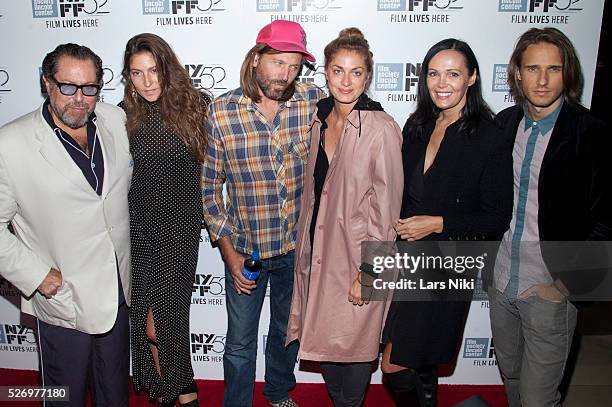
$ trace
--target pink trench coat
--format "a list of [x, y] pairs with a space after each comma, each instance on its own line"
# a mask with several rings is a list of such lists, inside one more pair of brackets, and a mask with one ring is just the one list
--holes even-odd
[[316, 115], [311, 131], [310, 158], [306, 168], [296, 250], [294, 289], [288, 327], [287, 344], [297, 339], [300, 343], [299, 358], [307, 360], [341, 362], [367, 362], [378, 358], [381, 333], [389, 302], [373, 301], [367, 305], [355, 306], [348, 301], [349, 288], [356, 277], [361, 260], [361, 242], [370, 240], [379, 241], [394, 241], [396, 236], [392, 226], [399, 217], [403, 190], [403, 173], [401, 152], [402, 140], [401, 131], [392, 117], [382, 111], [352, 111], [349, 115], [344, 131], [329, 167], [322, 193], [317, 219], [312, 254], [309, 232], [315, 198], [313, 175], [320, 138], [321, 123]]

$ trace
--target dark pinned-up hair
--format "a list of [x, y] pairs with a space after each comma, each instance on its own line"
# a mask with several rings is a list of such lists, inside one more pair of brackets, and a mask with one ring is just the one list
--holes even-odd
[[475, 82], [467, 89], [466, 98], [466, 103], [461, 112], [459, 132], [474, 135], [481, 119], [492, 119], [493, 114], [482, 95], [480, 69], [475, 54], [466, 42], [452, 38], [448, 38], [437, 43], [429, 49], [422, 63], [422, 67], [419, 76], [416, 111], [408, 119], [405, 126], [410, 129], [409, 134], [413, 137], [420, 137], [423, 132], [423, 126], [438, 117], [440, 110], [434, 103], [430, 95], [427, 83], [427, 77], [430, 63], [434, 56], [445, 50], [453, 50], [459, 52], [464, 58], [469, 76], [476, 74]]
[[566, 101], [577, 105], [580, 101], [583, 89], [584, 81], [580, 64], [575, 48], [567, 36], [557, 29], [552, 27], [546, 27], [542, 29], [536, 28], [532, 28], [521, 35], [516, 44], [510, 59], [508, 69], [508, 82], [510, 91], [516, 102], [521, 107], [525, 101], [525, 96], [517, 75], [521, 66], [523, 54], [529, 46], [542, 43], [546, 43], [554, 45], [558, 48], [562, 59], [563, 67], [562, 73], [563, 79], [563, 95]]
[[326, 69], [334, 57], [339, 51], [347, 50], [356, 52], [362, 56], [364, 60], [368, 77], [365, 86], [366, 92], [369, 88], [373, 77], [373, 55], [370, 49], [369, 44], [362, 32], [358, 28], [350, 27], [342, 30], [336, 39], [332, 40], [324, 49], [325, 67]]
[[128, 41], [124, 54], [122, 75], [125, 81], [124, 98], [123, 102], [127, 117], [127, 129], [130, 136], [134, 134], [143, 124], [146, 113], [145, 107], [148, 102], [138, 95], [130, 77], [130, 61], [133, 56], [143, 53], [151, 53], [156, 63], [158, 79], [161, 89], [161, 94], [158, 101], [162, 119], [165, 124], [174, 130], [190, 150], [195, 160], [199, 163], [204, 161], [206, 146], [206, 108], [211, 98], [195, 89], [187, 72], [168, 43], [159, 36], [149, 33], [143, 33], [133, 37]]

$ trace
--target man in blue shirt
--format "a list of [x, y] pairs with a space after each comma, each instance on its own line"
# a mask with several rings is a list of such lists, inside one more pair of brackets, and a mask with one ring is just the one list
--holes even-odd
[[561, 381], [576, 324], [577, 310], [567, 299], [573, 288], [570, 281], [560, 276], [551, 253], [541, 246], [540, 241], [566, 241], [609, 240], [612, 233], [610, 185], [612, 174], [609, 157], [610, 143], [605, 124], [594, 117], [580, 103], [582, 73], [574, 47], [562, 32], [554, 28], [532, 28], [521, 36], [510, 59], [508, 76], [511, 92], [517, 104], [499, 113], [496, 119], [513, 142], [514, 180], [514, 208], [510, 228], [504, 236], [497, 256], [493, 278], [489, 286], [491, 324], [496, 354], [511, 407], [559, 406], [561, 398], [558, 388]]

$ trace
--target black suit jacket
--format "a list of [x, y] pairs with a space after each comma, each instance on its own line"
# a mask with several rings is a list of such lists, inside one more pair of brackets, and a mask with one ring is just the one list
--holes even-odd
[[[612, 234], [612, 144], [607, 125], [593, 116], [584, 107], [564, 102], [556, 122], [542, 163], [538, 180], [538, 221], [540, 241], [550, 241], [610, 240]], [[516, 137], [518, 126], [524, 115], [522, 107], [514, 106], [504, 110], [497, 115], [496, 121], [513, 144]]]
[[508, 228], [512, 216], [513, 184], [511, 147], [500, 129], [491, 120], [481, 119], [475, 134], [470, 135], [459, 132], [460, 122], [456, 122], [448, 127], [433, 164], [428, 170], [423, 189], [420, 204], [415, 208], [408, 205], [406, 197], [414, 171], [423, 171], [422, 160], [435, 125], [433, 121], [424, 126], [423, 134], [418, 138], [411, 135], [411, 129], [405, 126], [403, 132], [404, 140], [402, 149], [404, 168], [404, 196], [401, 213], [401, 218], [419, 215], [443, 216], [444, 222], [443, 233], [429, 235], [423, 240], [499, 240]]
[[[538, 180], [538, 223], [540, 240], [550, 242], [595, 240], [606, 241], [612, 237], [612, 141], [608, 126], [582, 106], [564, 102], [554, 127], [542, 163]], [[606, 256], [603, 246], [579, 247], [575, 244], [545, 243], [542, 247], [542, 256], [554, 280], [561, 279], [571, 294], [587, 293], [598, 285], [606, 271], [601, 269], [591, 274], [576, 273], [585, 262], [604, 264], [606, 260], [592, 261], [594, 256]], [[514, 106], [504, 110], [497, 115], [496, 122], [504, 131], [509, 140], [514, 143], [519, 124], [524, 115], [522, 107]]]

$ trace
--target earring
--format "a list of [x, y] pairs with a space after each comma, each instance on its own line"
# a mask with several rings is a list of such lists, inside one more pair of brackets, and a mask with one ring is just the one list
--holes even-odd
[[131, 94], [132, 98], [136, 99], [137, 93], [135, 90], [132, 90]]

